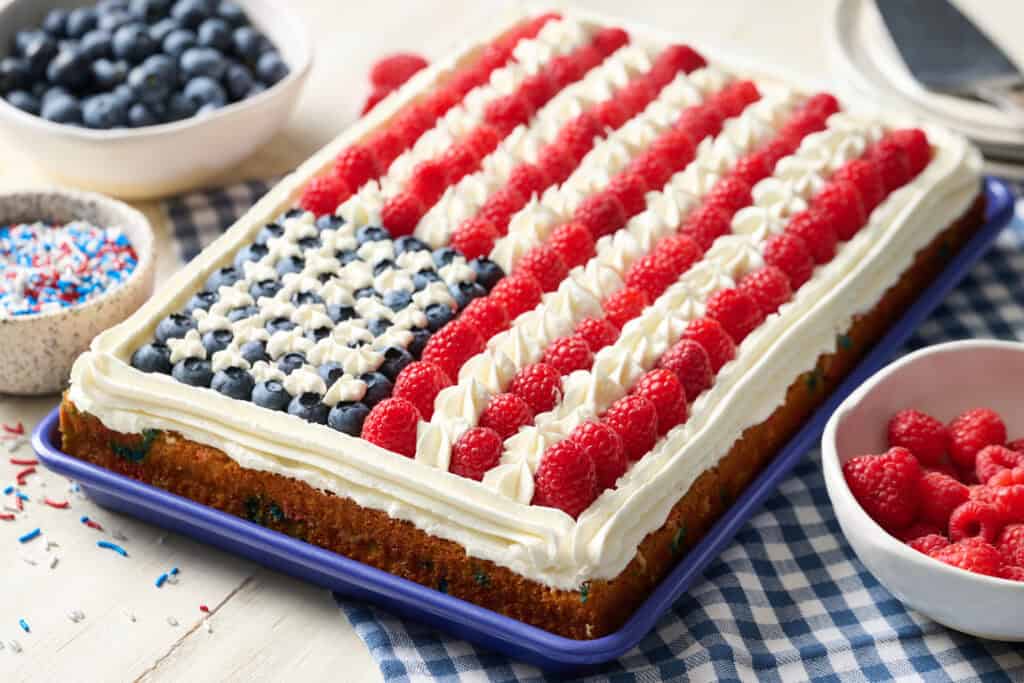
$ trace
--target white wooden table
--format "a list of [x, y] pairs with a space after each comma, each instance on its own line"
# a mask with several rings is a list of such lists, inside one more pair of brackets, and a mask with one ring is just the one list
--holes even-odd
[[[377, 667], [326, 591], [146, 524], [102, 510], [81, 495], [69, 491], [68, 481], [42, 470], [28, 479], [24, 490], [32, 499], [16, 522], [0, 522], [0, 679], [10, 680], [116, 681], [243, 680], [381, 680]], [[392, 0], [353, 4], [331, 0], [291, 0], [315, 38], [317, 57], [312, 77], [290, 125], [267, 148], [222, 178], [223, 183], [285, 172], [322, 145], [352, 120], [367, 92], [366, 75], [374, 58], [389, 51], [411, 48], [428, 56], [438, 56], [490, 19], [494, 6], [463, 0], [428, 3]], [[627, 13], [702, 46], [717, 47], [775, 64], [807, 78], [827, 79], [822, 26], [829, 3], [816, 0], [683, 2], [584, 0], [579, 3], [613, 15]], [[24, 422], [27, 430], [56, 403], [56, 397], [31, 400], [0, 396], [0, 423]], [[0, 186], [46, 181], [0, 141]], [[157, 230], [161, 280], [178, 267], [166, 224], [157, 203], [140, 203]], [[1011, 40], [1024, 12], [1017, 8], [1015, 21], [984, 22], [1000, 39]], [[128, 558], [94, 545], [114, 533], [124, 535]], [[0, 442], [0, 487], [20, 469], [7, 463], [6, 444]], [[156, 577], [175, 566], [181, 569], [177, 583], [155, 588]], [[69, 510], [52, 509], [37, 502], [45, 496], [72, 502]], [[79, 520], [84, 514], [101, 523], [106, 534], [83, 526]], [[17, 537], [39, 526], [41, 537], [22, 545]], [[66, 613], [80, 609], [85, 618], [75, 624]], [[23, 652], [12, 653], [9, 640], [18, 640]], [[18, 619], [26, 619], [32, 633], [22, 632]], [[15, 455], [32, 457], [27, 445]]]

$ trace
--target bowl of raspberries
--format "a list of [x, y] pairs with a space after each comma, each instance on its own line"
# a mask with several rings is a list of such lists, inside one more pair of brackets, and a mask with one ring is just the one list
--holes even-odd
[[283, 126], [297, 101], [311, 64], [311, 48], [306, 32], [284, 4], [266, 0], [101, 0], [91, 3], [55, 0], [14, 0], [0, 8], [0, 131], [48, 174], [60, 182], [127, 198], [146, 198], [179, 192], [196, 186], [248, 156]]
[[877, 373], [844, 401], [827, 424], [821, 445], [826, 486], [841, 528], [860, 559], [890, 591], [909, 606], [947, 626], [967, 633], [997, 640], [1024, 640], [1024, 473], [1024, 403], [1020, 388], [1024, 383], [1024, 344], [990, 340], [969, 340], [928, 347], [907, 356]]

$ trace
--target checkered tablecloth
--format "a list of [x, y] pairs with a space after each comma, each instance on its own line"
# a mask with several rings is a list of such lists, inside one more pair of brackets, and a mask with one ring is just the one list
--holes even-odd
[[[904, 606], [882, 587], [856, 558], [840, 530], [829, 503], [819, 465], [818, 451], [809, 455], [692, 588], [631, 653], [595, 672], [588, 681], [720, 680], [759, 681], [967, 680], [1024, 681], [1024, 647], [981, 640], [948, 630]], [[364, 604], [341, 599], [340, 606], [389, 681], [452, 680], [545, 681], [541, 671]], [[1001, 235], [995, 246], [913, 337], [905, 350], [949, 340], [974, 337], [1024, 338], [1024, 222], [1019, 221]], [[192, 257], [267, 189], [267, 183], [252, 182], [220, 190], [193, 194], [168, 201], [166, 207], [184, 260]]]

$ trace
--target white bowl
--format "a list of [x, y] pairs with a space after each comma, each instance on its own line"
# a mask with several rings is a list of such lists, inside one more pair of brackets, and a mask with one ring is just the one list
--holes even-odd
[[142, 214], [123, 203], [92, 193], [55, 189], [17, 191], [0, 193], [0, 225], [41, 220], [63, 223], [78, 219], [103, 227], [119, 227], [129, 239], [138, 257], [137, 265], [130, 277], [118, 286], [81, 305], [55, 311], [0, 319], [0, 393], [23, 395], [49, 394], [61, 391], [66, 385], [73, 362], [86, 349], [97, 334], [127, 318], [150, 297], [154, 283], [154, 240], [151, 226]]
[[887, 589], [908, 606], [955, 630], [994, 640], [1024, 641], [1024, 583], [975, 574], [949, 566], [914, 550], [887, 533], [864, 511], [849, 489], [842, 472], [843, 463], [860, 454], [886, 451], [886, 426], [893, 413], [905, 408], [915, 408], [946, 422], [967, 409], [987, 406], [997, 411], [1005, 420], [1011, 439], [1024, 435], [1024, 403], [1020, 389], [1024, 384], [1024, 344], [989, 340], [970, 340], [929, 347], [909, 355], [879, 371], [841, 404], [826, 425], [822, 440], [822, 457], [826, 486], [840, 526], [859, 558]]
[[[287, 3], [270, 0], [239, 0], [252, 22], [270, 38], [290, 68], [290, 75], [263, 93], [204, 116], [145, 128], [102, 131], [53, 123], [24, 112], [0, 99], [0, 132], [57, 182], [133, 200], [175, 194], [201, 185], [220, 172], [240, 162], [266, 143], [286, 122], [298, 100], [312, 63], [311, 43], [303, 26], [292, 14]], [[0, 9], [0, 48], [6, 50], [17, 30], [39, 25], [48, 9], [94, 4], [83, 0], [13, 0]]]

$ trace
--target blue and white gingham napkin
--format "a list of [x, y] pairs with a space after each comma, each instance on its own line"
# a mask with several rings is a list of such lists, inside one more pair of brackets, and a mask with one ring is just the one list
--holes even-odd
[[[690, 590], [631, 653], [593, 673], [591, 681], [652, 681], [678, 679], [740, 681], [953, 680], [1024, 681], [1024, 648], [973, 638], [947, 629], [903, 606], [858, 561], [841, 533], [829, 503], [819, 465], [820, 454], [814, 450]], [[545, 675], [537, 669], [412, 622], [406, 622], [367, 604], [341, 599], [340, 606], [389, 681], [451, 680], [542, 681]], [[1024, 338], [1024, 221], [1018, 220], [912, 338], [904, 351], [948, 340], [975, 337]], [[166, 202], [183, 258], [191, 259], [267, 189], [267, 183], [251, 182], [225, 189], [191, 194]]]

